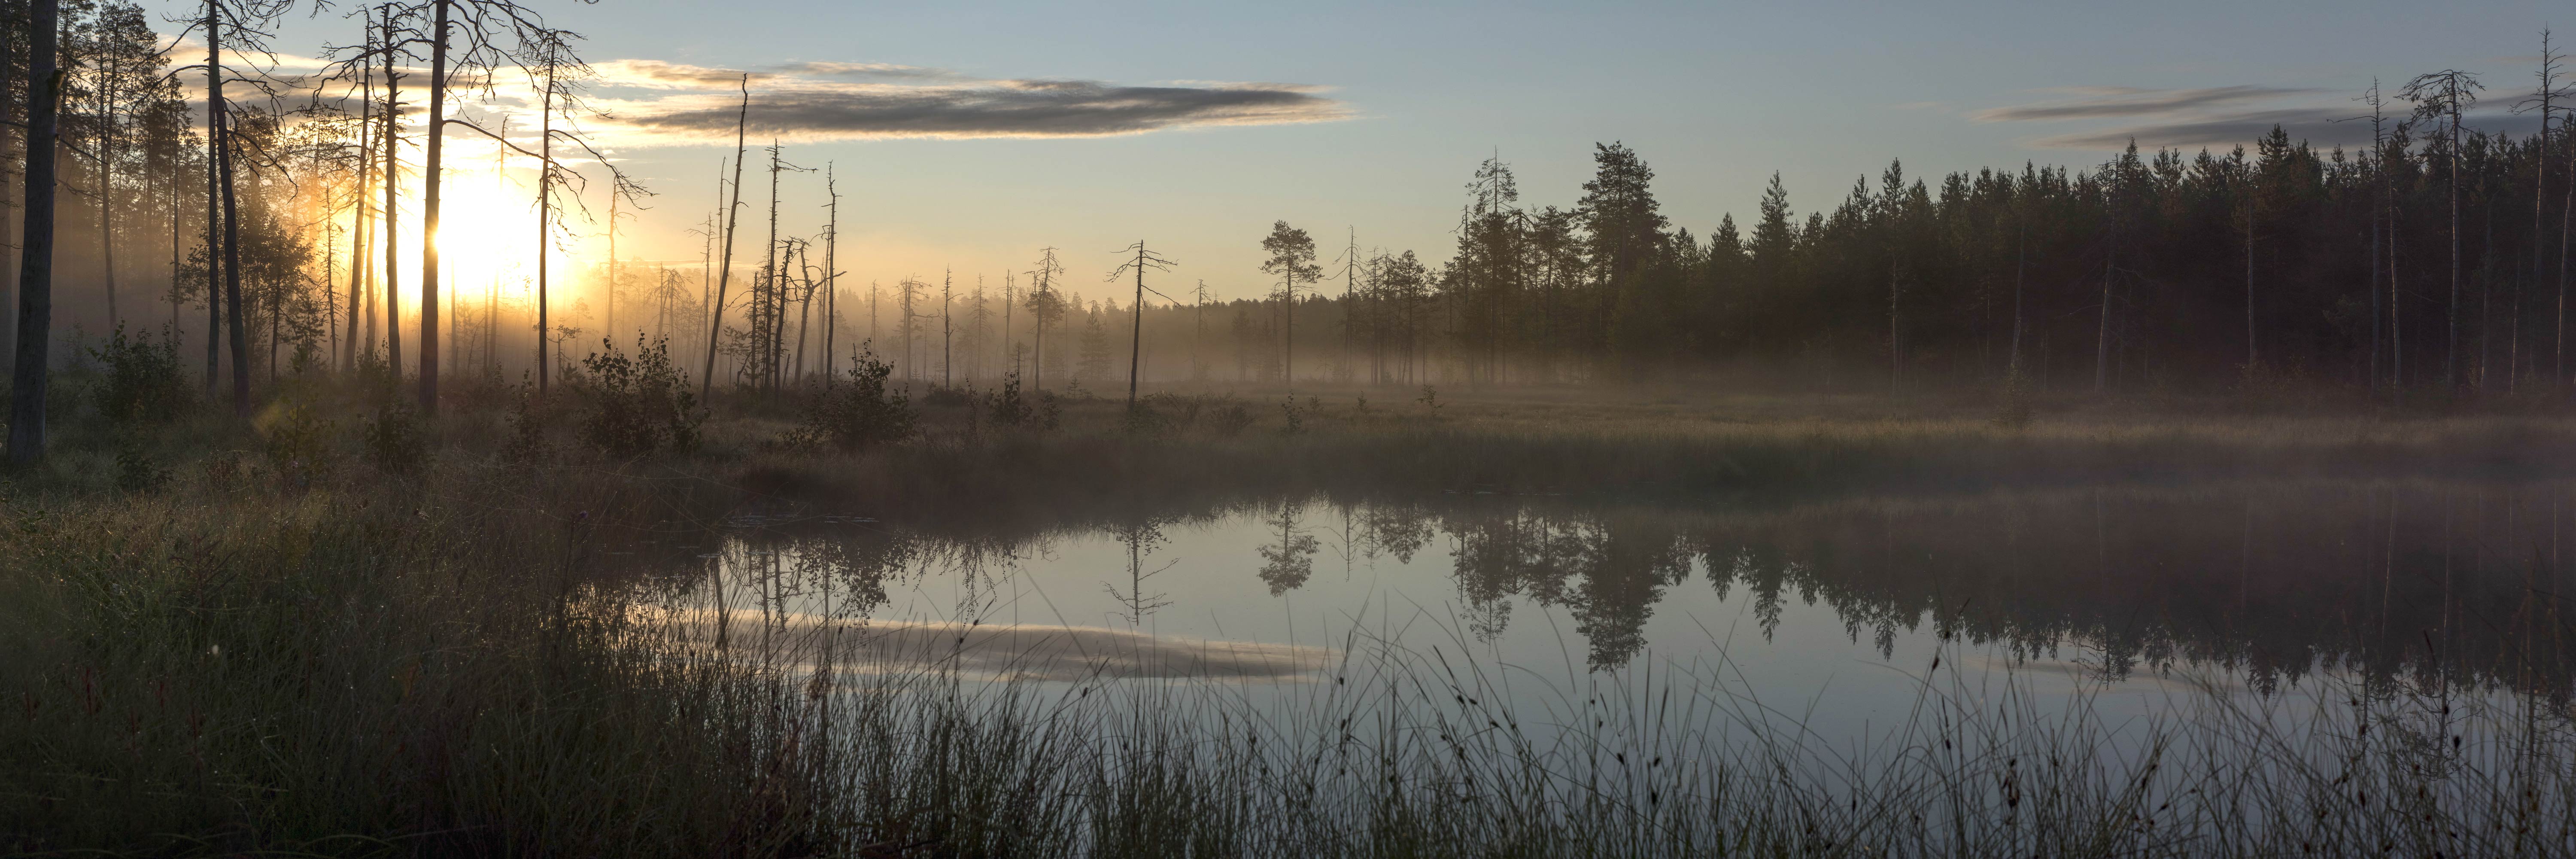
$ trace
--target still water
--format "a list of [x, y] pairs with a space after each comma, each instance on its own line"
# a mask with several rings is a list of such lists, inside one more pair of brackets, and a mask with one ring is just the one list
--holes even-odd
[[1534, 725], [1573, 724], [1586, 701], [1683, 692], [1731, 723], [1790, 730], [1827, 745], [1857, 746], [1923, 714], [1927, 698], [1982, 705], [2002, 696], [2041, 715], [2073, 712], [2109, 724], [2163, 719], [2218, 699], [2291, 720], [2355, 695], [2542, 700], [2563, 713], [2576, 641], [2561, 599], [2576, 579], [2559, 559], [2576, 510], [2571, 485], [2306, 482], [2142, 488], [2067, 488], [1958, 497], [1861, 499], [1768, 508], [1695, 508], [1603, 498], [1449, 495], [1418, 499], [1248, 498], [1210, 509], [1168, 509], [1145, 503], [1067, 513], [1044, 526], [904, 521], [900, 511], [789, 511], [737, 517], [712, 544], [672, 543], [688, 561], [666, 581], [662, 599], [735, 649], [860, 675], [935, 672], [980, 683], [1206, 685], [1255, 703], [1289, 701], [1351, 677], [1354, 661], [1470, 676]]

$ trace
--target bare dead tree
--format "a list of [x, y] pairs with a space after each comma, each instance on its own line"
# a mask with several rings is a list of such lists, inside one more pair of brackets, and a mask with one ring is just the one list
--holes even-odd
[[1032, 277], [1032, 287], [1028, 299], [1034, 320], [1034, 365], [1032, 391], [1043, 391], [1044, 347], [1044, 335], [1048, 322], [1062, 312], [1052, 288], [1054, 278], [1065, 271], [1057, 259], [1056, 248], [1050, 246], [1042, 249], [1041, 257], [1029, 273]]
[[[2561, 109], [2556, 104], [2560, 88], [2556, 81], [2563, 56], [2555, 52], [2550, 29], [2544, 28], [2541, 36], [2542, 50], [2535, 76], [2538, 81], [2534, 95], [2516, 106], [2516, 112], [2536, 111], [2541, 121], [2535, 153], [2533, 227], [2530, 271], [2535, 282], [2541, 277], [2545, 268], [2543, 242], [2547, 186], [2550, 174], [2551, 120]], [[2523, 290], [2516, 292], [2516, 318], [2513, 330], [2517, 353], [2522, 326], [2519, 309]], [[2518, 359], [2510, 376], [2519, 379]], [[2560, 320], [2563, 325], [2563, 271]]]
[[952, 317], [953, 291], [954, 284], [953, 267], [943, 271], [942, 298], [942, 388], [953, 387], [953, 353], [952, 349], [953, 335]]
[[741, 103], [738, 115], [737, 149], [735, 154], [731, 196], [725, 217], [722, 261], [718, 273], [718, 283], [714, 300], [709, 304], [710, 332], [707, 340], [700, 398], [703, 403], [711, 391], [716, 352], [720, 342], [723, 312], [730, 275], [734, 239], [738, 226], [741, 168], [743, 160], [749, 98], [748, 75], [743, 74], [740, 81]]
[[2461, 116], [2477, 99], [2476, 93], [2484, 88], [2474, 74], [2452, 69], [2417, 76], [2401, 90], [2401, 96], [2416, 104], [2415, 118], [2439, 121], [2448, 136], [2448, 146], [2444, 153], [2449, 168], [2450, 246], [2451, 261], [2447, 327], [2446, 384], [2456, 387], [2461, 383], [2459, 368], [2459, 299], [2461, 276], [2460, 197], [2460, 172], [2463, 129]]
[[1133, 329], [1131, 335], [1131, 361], [1127, 408], [1132, 415], [1136, 407], [1141, 365], [1141, 331], [1144, 306], [1143, 299], [1147, 289], [1144, 278], [1148, 270], [1168, 273], [1173, 262], [1148, 250], [1145, 241], [1141, 239], [1126, 250], [1130, 252], [1126, 261], [1109, 273], [1106, 280], [1112, 282], [1132, 273], [1135, 285], [1133, 311]]
[[585, 179], [555, 156], [558, 141], [576, 148], [610, 172], [610, 251], [608, 292], [605, 299], [606, 335], [614, 339], [615, 275], [615, 222], [621, 202], [633, 203], [651, 194], [589, 143], [579, 130], [578, 120], [581, 115], [603, 115], [588, 106], [583, 95], [584, 85], [594, 76], [590, 67], [569, 49], [572, 42], [581, 38], [577, 33], [542, 28], [532, 34], [534, 41], [527, 58], [533, 65], [531, 77], [540, 90], [540, 129], [537, 152], [529, 153], [506, 138], [459, 119], [447, 120], [490, 137], [505, 150], [516, 150], [539, 159], [536, 205], [538, 242], [535, 263], [538, 345], [538, 390], [541, 397], [549, 388], [543, 347], [550, 324], [550, 250], [556, 237], [555, 218], [557, 194], [587, 211], [581, 200]]
[[831, 385], [834, 380], [834, 352], [839, 315], [837, 311], [838, 296], [836, 259], [838, 191], [832, 164], [826, 163], [826, 186], [829, 197], [822, 285], [826, 298], [826, 329], [823, 337], [820, 369], [825, 385]]
[[455, 88], [489, 91], [495, 70], [507, 64], [526, 65], [523, 59], [552, 33], [534, 9], [515, 0], [420, 0], [412, 5], [392, 8], [393, 17], [413, 22], [426, 20], [426, 31], [404, 26], [375, 48], [389, 61], [397, 55], [411, 57], [414, 46], [427, 45], [430, 63], [421, 215], [425, 240], [421, 255], [418, 394], [422, 411], [434, 414], [438, 408], [440, 339], [438, 335], [441, 250], [438, 237], [442, 216], [442, 179], [446, 125], [472, 123], [447, 115], [447, 98]]

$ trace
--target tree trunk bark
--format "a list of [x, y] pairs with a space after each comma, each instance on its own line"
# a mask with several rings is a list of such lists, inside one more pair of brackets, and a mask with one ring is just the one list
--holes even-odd
[[740, 183], [747, 119], [748, 97], [746, 74], [742, 82], [742, 104], [738, 118], [737, 147], [731, 197], [725, 220], [724, 249], [716, 294], [708, 309], [710, 332], [706, 346], [704, 370], [701, 381], [701, 403], [705, 402], [710, 394], [716, 353], [720, 342], [723, 312], [730, 273], [734, 236], [738, 223], [738, 211], [740, 200]]
[[418, 391], [420, 407], [425, 415], [435, 415], [438, 405], [439, 309], [437, 305], [440, 253], [442, 143], [450, 13], [450, 0], [432, 0], [434, 19], [432, 34], [432, 62], [424, 175], [424, 234], [420, 318], [421, 334]]
[[216, 155], [221, 175], [221, 192], [224, 223], [223, 247], [224, 295], [232, 369], [234, 407], [237, 417], [247, 418], [251, 415], [250, 378], [245, 327], [242, 310], [239, 251], [238, 204], [229, 135], [229, 119], [227, 111], [222, 139], [225, 145], [218, 147]]
[[31, 48], [27, 87], [30, 101], [26, 200], [28, 211], [21, 246], [20, 281], [8, 450], [9, 461], [20, 466], [40, 461], [45, 451], [52, 263], [55, 205], [56, 138], [63, 76], [57, 65], [57, 28], [59, 0], [32, 0], [31, 4]]

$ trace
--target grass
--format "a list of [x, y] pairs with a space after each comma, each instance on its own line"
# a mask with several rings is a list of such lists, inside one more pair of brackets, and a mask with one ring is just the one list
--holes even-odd
[[1785, 733], [1720, 681], [1643, 672], [1568, 680], [1626, 685], [1594, 704], [1569, 696], [1544, 713], [1506, 711], [1494, 677], [1373, 642], [1348, 642], [1330, 683], [1290, 709], [1260, 707], [1216, 684], [975, 684], [936, 669], [859, 676], [818, 670], [787, 653], [712, 650], [684, 624], [629, 609], [639, 594], [690, 594], [727, 516], [785, 505], [876, 505], [910, 514], [1053, 522], [1076, 510], [1318, 490], [1380, 495], [1470, 491], [1769, 496], [2237, 474], [2564, 474], [2576, 426], [2549, 416], [2406, 417], [2050, 413], [2017, 430], [1968, 414], [1755, 416], [1726, 404], [1605, 407], [1471, 400], [1419, 414], [1322, 405], [1290, 436], [1276, 404], [1236, 433], [1177, 418], [1143, 439], [1122, 433], [1120, 405], [1078, 401], [1053, 433], [976, 425], [961, 406], [930, 410], [922, 439], [860, 454], [812, 454], [770, 447], [792, 413], [755, 402], [720, 402], [699, 452], [620, 462], [585, 453], [561, 430], [543, 457], [512, 460], [506, 396], [438, 421], [426, 463], [379, 462], [358, 440], [368, 394], [316, 386], [266, 408], [255, 429], [192, 411], [155, 430], [74, 413], [48, 466], [11, 476], [0, 513], [0, 712], [0, 852], [50, 854], [1125, 856], [2003, 855], [2551, 854], [2576, 839], [2576, 763], [2564, 714], [2517, 698], [2488, 703], [2431, 687], [2319, 693], [2318, 720], [2286, 720], [2209, 697], [2174, 722], [2110, 726], [2013, 696], [1972, 695], [1954, 668], [1924, 671], [1920, 715], [1866, 749], [1832, 753]]

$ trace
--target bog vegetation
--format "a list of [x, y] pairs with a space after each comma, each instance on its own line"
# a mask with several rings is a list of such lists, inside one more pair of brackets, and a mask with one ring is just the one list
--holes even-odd
[[[1173, 265], [1138, 242], [1109, 267], [1111, 292], [1082, 297], [1055, 247], [993, 284], [950, 275], [858, 288], [837, 261], [837, 222], [808, 237], [779, 234], [775, 188], [797, 169], [771, 146], [767, 240], [743, 241], [745, 121], [700, 266], [531, 264], [527, 294], [442, 278], [439, 250], [398, 245], [439, 225], [449, 137], [486, 131], [462, 104], [521, 83], [540, 96], [539, 131], [492, 154], [537, 165], [532, 216], [550, 239], [651, 194], [587, 148], [580, 38], [513, 0], [426, 0], [358, 8], [318, 73], [286, 77], [259, 61], [288, 0], [208, 0], [188, 34], [206, 58], [175, 56], [134, 4], [0, 3], [0, 222], [17, 264], [0, 267], [11, 402], [0, 561], [0, 852], [52, 855], [2099, 855], [2559, 855], [2576, 843], [2576, 765], [2566, 698], [2528, 673], [2564, 663], [2566, 614], [2536, 579], [2467, 639], [2491, 650], [2418, 676], [2318, 690], [2308, 720], [2231, 708], [2222, 693], [2190, 720], [2135, 729], [2005, 696], [1993, 710], [1927, 666], [1915, 719], [1854, 758], [1765, 731], [1705, 697], [1725, 682], [1600, 663], [1589, 681], [1669, 694], [1513, 713], [1487, 676], [1381, 642], [1347, 641], [1309, 704], [1259, 713], [1211, 685], [978, 684], [947, 670], [849, 671], [773, 637], [707, 640], [645, 598], [697, 594], [739, 517], [779, 509], [1043, 527], [1145, 498], [1177, 509], [1326, 493], [1353, 500], [1517, 493], [1761, 506], [1867, 495], [2330, 475], [2353, 480], [2566, 478], [2576, 467], [2564, 330], [2576, 172], [2554, 53], [2541, 56], [2539, 134], [2520, 139], [2467, 127], [2478, 81], [2447, 71], [2371, 97], [2374, 144], [2322, 152], [2277, 131], [2232, 153], [2126, 150], [2104, 164], [1910, 177], [1899, 164], [1801, 217], [1776, 177], [1749, 224], [1675, 225], [1642, 153], [1598, 145], [1592, 178], [1564, 205], [1525, 206], [1509, 164], [1479, 164], [1447, 259], [1346, 241], [1337, 254], [1286, 221], [1248, 232], [1268, 294], [1222, 301], [1166, 282]], [[1286, 522], [1269, 585], [1293, 590], [1311, 550]], [[2454, 695], [2464, 665], [2503, 697]], [[1949, 624], [1966, 610], [1930, 603], [1905, 615]]]

